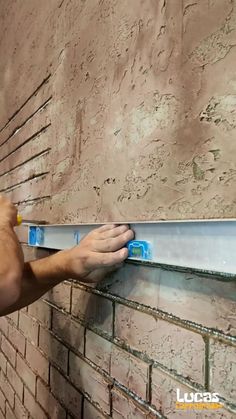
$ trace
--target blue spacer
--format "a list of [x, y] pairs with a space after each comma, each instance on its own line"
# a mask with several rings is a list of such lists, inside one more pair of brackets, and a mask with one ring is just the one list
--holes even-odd
[[28, 244], [31, 246], [42, 246], [44, 243], [44, 229], [43, 227], [31, 226], [29, 228]]
[[32, 226], [29, 227], [28, 243], [29, 245], [34, 246], [36, 245], [36, 227]]
[[128, 242], [127, 246], [128, 250], [128, 257], [131, 258], [147, 260], [152, 260], [152, 246], [150, 242], [138, 240], [133, 240], [129, 242]]
[[44, 228], [42, 227], [36, 227], [36, 245], [42, 246], [44, 243]]

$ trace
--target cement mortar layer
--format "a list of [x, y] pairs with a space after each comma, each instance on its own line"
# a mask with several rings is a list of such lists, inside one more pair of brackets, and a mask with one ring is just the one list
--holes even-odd
[[[132, 0], [125, 2], [114, 0], [64, 0], [15, 2], [0, 0], [0, 109], [0, 145], [0, 161], [3, 147], [11, 147], [9, 156], [0, 162], [0, 189], [20, 205], [20, 209], [25, 215], [53, 222], [99, 222], [115, 220], [199, 219], [204, 218], [236, 218], [236, 195], [235, 188], [236, 166], [236, 70], [236, 0], [201, 0], [196, 2], [188, 0]], [[24, 126], [19, 122], [21, 113], [25, 111], [25, 121], [31, 115], [30, 110], [36, 108], [36, 101], [42, 104], [50, 96], [50, 102], [40, 115], [31, 117]], [[35, 96], [34, 91], [49, 74], [47, 85], [41, 87]], [[37, 133], [41, 126], [40, 135], [24, 143], [35, 129]], [[13, 131], [13, 124], [17, 129], [9, 139], [5, 133]], [[51, 125], [44, 131], [45, 123]], [[21, 107], [29, 97], [28, 103]]]

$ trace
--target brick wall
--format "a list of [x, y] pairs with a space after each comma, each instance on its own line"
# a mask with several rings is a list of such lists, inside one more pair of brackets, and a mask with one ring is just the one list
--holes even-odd
[[[190, 273], [167, 271], [160, 267], [152, 268], [128, 264], [98, 288], [86, 286], [77, 282], [67, 281], [56, 287], [41, 300], [20, 311], [0, 320], [1, 340], [0, 367], [0, 418], [64, 419], [129, 418], [203, 418], [203, 412], [182, 412], [175, 409], [177, 386], [182, 391], [210, 390], [220, 393], [224, 408], [214, 412], [204, 412], [204, 418], [236, 418], [236, 353], [235, 282], [225, 282], [212, 277], [203, 277]], [[25, 253], [29, 259], [36, 255], [24, 245]]]

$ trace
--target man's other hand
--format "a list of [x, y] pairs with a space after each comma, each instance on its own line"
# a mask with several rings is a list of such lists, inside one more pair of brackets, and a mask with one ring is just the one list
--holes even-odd
[[120, 265], [128, 256], [128, 250], [125, 246], [128, 242], [134, 238], [134, 232], [130, 229], [128, 225], [105, 225], [92, 231], [81, 241], [79, 245], [71, 249], [57, 253], [60, 258], [58, 261], [67, 276], [71, 278], [94, 282], [99, 280], [108, 272]]

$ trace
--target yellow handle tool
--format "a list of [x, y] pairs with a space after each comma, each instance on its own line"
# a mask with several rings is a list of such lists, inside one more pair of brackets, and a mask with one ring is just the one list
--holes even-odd
[[22, 224], [23, 220], [22, 216], [19, 214], [17, 214], [17, 224], [18, 226]]

